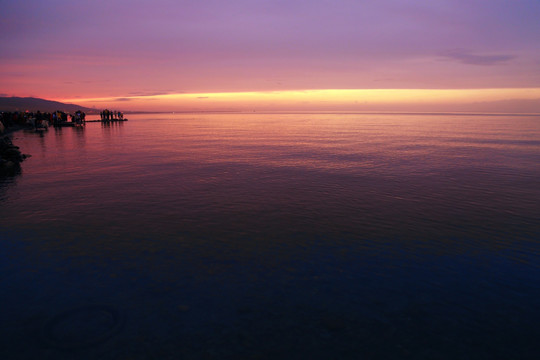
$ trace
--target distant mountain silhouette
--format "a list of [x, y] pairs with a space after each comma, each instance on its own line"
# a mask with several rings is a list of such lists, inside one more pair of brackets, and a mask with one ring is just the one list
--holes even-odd
[[37, 98], [29, 97], [0, 97], [0, 111], [8, 112], [21, 111], [32, 111], [51, 112], [59, 110], [69, 113], [72, 113], [79, 110], [89, 113], [97, 113], [99, 110], [89, 108], [73, 104], [69, 104]]

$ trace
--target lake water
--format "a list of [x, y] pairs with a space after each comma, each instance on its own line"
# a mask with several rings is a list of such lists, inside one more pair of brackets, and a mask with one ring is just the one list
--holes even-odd
[[32, 157], [23, 162], [21, 174], [0, 180], [0, 358], [9, 359], [530, 359], [540, 357], [540, 118], [531, 116], [340, 114], [252, 114], [142, 114], [129, 116], [129, 122], [108, 124], [88, 123], [85, 128], [52, 128], [44, 134], [22, 131], [12, 134], [13, 142]]

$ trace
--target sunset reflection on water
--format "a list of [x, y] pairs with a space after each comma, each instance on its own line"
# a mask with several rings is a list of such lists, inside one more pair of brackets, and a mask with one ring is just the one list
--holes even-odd
[[[170, 356], [230, 358], [262, 355], [289, 359], [304, 353], [313, 358], [354, 358], [358, 355], [409, 358], [431, 351], [449, 359], [469, 355], [531, 355], [538, 348], [529, 340], [537, 336], [538, 259], [540, 180], [540, 125], [535, 117], [499, 116], [349, 114], [151, 114], [129, 115], [129, 122], [112, 124], [88, 123], [84, 129], [51, 129], [42, 137], [32, 132], [15, 132], [13, 141], [32, 157], [23, 163], [23, 173], [0, 184], [1, 209], [3, 292], [11, 294], [2, 302], [11, 309], [2, 336], [9, 340], [11, 351], [29, 359], [46, 351], [51, 357], [73, 356], [90, 358], [147, 357], [161, 349]], [[59, 326], [84, 327], [83, 320], [98, 311], [103, 317], [88, 333], [110, 326], [107, 336], [83, 351], [63, 336]], [[38, 335], [43, 326], [59, 334], [47, 337], [49, 344], [44, 346]], [[126, 321], [121, 329], [111, 321]], [[68, 342], [69, 352], [60, 348]]]

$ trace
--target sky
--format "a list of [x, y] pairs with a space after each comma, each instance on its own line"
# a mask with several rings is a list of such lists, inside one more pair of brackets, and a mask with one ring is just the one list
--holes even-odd
[[150, 111], [223, 110], [467, 111], [498, 112], [540, 112], [540, 0], [198, 0], [76, 0], [0, 0], [0, 96], [29, 96], [74, 103], [92, 107]]

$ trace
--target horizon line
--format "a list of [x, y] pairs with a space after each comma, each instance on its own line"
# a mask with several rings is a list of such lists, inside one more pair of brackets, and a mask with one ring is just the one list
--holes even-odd
[[488, 87], [466, 88], [422, 88], [417, 88], [325, 88], [269, 90], [237, 91], [214, 91], [180, 92], [148, 93], [150, 94], [128, 95], [102, 96], [92, 97], [58, 97], [53, 99], [53, 101], [128, 101], [127, 99], [167, 98], [176, 97], [189, 97], [193, 96], [202, 97], [208, 96], [239, 95], [251, 95], [255, 94], [264, 95], [275, 95], [287, 93], [292, 94], [303, 94], [327, 92], [341, 92], [345, 93], [360, 92], [408, 92], [413, 91], [447, 93], [476, 92], [488, 92], [492, 93], [499, 92], [516, 92], [539, 91], [536, 96], [540, 96], [540, 87]]
[[432, 111], [357, 111], [345, 110], [341, 111], [337, 110], [278, 110], [274, 111], [268, 110], [253, 111], [245, 110], [180, 110], [176, 111], [125, 111], [126, 114], [212, 114], [337, 114], [344, 115], [348, 114], [399, 115], [445, 115], [468, 116], [521, 116], [525, 117], [532, 116], [540, 116], [540, 112], [525, 113], [507, 112], [470, 112]]

